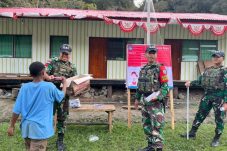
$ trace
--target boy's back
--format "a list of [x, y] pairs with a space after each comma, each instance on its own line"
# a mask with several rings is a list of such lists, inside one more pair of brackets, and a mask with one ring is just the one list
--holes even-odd
[[22, 118], [21, 123], [22, 137], [24, 138], [41, 139], [45, 139], [50, 137], [53, 136], [54, 132], [53, 127], [53, 102], [56, 101], [61, 102], [64, 96], [63, 92], [58, 90], [55, 85], [49, 82], [42, 81], [40, 82], [31, 82], [23, 85], [21, 88], [14, 107], [13, 112], [17, 114], [21, 114]]

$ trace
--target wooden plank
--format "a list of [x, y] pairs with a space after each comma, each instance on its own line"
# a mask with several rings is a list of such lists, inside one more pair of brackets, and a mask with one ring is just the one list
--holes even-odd
[[70, 108], [70, 111], [74, 112], [81, 111], [85, 111], [98, 112], [102, 112], [115, 111], [116, 109], [114, 105], [110, 105], [96, 104], [92, 105], [84, 104], [79, 108]]
[[65, 124], [70, 125], [83, 125], [87, 126], [96, 125], [108, 125], [110, 124], [106, 122], [100, 123], [94, 122], [90, 123], [86, 122], [88, 123], [82, 122], [68, 122]]

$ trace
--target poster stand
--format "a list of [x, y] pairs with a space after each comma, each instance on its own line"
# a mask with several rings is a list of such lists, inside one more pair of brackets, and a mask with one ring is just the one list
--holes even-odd
[[131, 122], [132, 124], [131, 119], [131, 94], [130, 89], [127, 89], [128, 98], [127, 96], [128, 100], [128, 128], [131, 128]]

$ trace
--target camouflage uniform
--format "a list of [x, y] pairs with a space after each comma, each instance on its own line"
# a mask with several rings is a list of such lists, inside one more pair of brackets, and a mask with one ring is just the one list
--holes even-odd
[[[77, 75], [77, 71], [75, 65], [70, 62], [64, 62], [62, 61], [58, 58], [52, 58], [51, 61], [46, 64], [47, 68], [47, 74], [49, 75], [53, 75], [56, 77], [65, 76], [63, 77], [69, 78], [74, 76]], [[65, 121], [69, 112], [69, 96], [67, 92], [62, 104], [60, 103], [55, 102], [54, 107], [54, 115], [57, 110], [57, 126], [58, 134], [64, 134], [65, 126]], [[61, 82], [59, 81], [54, 81], [54, 83], [58, 89], [62, 89], [60, 87]], [[68, 92], [68, 89], [67, 90]]]
[[217, 67], [213, 67], [208, 68], [204, 71], [203, 75], [200, 76], [198, 80], [195, 80], [191, 82], [191, 86], [201, 86], [205, 89], [205, 94], [203, 98], [202, 98], [199, 106], [199, 110], [198, 110], [192, 125], [192, 128], [190, 132], [195, 134], [198, 128], [207, 116], [212, 108], [214, 109], [215, 117], [216, 128], [215, 131], [215, 136], [216, 136], [218, 140], [222, 133], [224, 128], [224, 124], [223, 120], [225, 116], [225, 112], [224, 111], [220, 111], [220, 107], [222, 106], [224, 102], [227, 102], [227, 100], [226, 93], [227, 95], [226, 89], [227, 75], [227, 71], [223, 66]]
[[[167, 82], [161, 83], [160, 80], [160, 65], [156, 63], [152, 63], [154, 64], [148, 64], [146, 65], [142, 68], [141, 69], [138, 81], [138, 89], [136, 93], [136, 99], [139, 100], [142, 105], [142, 119], [144, 132], [147, 137], [148, 143], [148, 145], [152, 147], [153, 148], [162, 148], [164, 139], [163, 136], [163, 128], [165, 123], [164, 116], [164, 106], [163, 102], [165, 99], [167, 95], [168, 91], [168, 86]], [[156, 91], [160, 91], [160, 93], [158, 96], [156, 101], [148, 101], [150, 102], [145, 101], [145, 98], [154, 92], [158, 92]]]

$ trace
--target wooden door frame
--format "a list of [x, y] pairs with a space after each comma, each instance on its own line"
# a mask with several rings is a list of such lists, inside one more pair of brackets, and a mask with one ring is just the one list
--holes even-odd
[[[179, 57], [180, 61], [179, 59], [180, 68], [179, 66], [179, 70], [178, 73], [179, 71], [178, 77], [179, 75], [179, 81], [181, 78], [181, 69], [182, 55], [182, 51], [183, 45], [182, 47], [183, 43], [183, 40], [185, 39], [164, 39], [164, 44], [168, 45], [170, 45], [165, 43], [168, 41], [175, 42], [179, 44], [180, 44]], [[172, 48], [172, 44], [171, 47], [171, 58], [172, 56], [172, 50], [173, 52]], [[172, 63], [172, 68], [174, 68], [173, 65]]]
[[[94, 38], [103, 39], [107, 40], [109, 38], [101, 37], [89, 37], [89, 66], [88, 69], [89, 71], [87, 72], [92, 73], [90, 72], [91, 68], [90, 70], [91, 65], [91, 58], [90, 60], [91, 56], [92, 58], [91, 53], [92, 55], [91, 50], [91, 39], [96, 39]], [[107, 53], [107, 42], [106, 44], [106, 48], [104, 48], [105, 50], [104, 49], [104, 54], [103, 55], [105, 59], [104, 60], [102, 63], [103, 63], [105, 67], [104, 71], [105, 69], [103, 77], [104, 78], [106, 79], [107, 77], [107, 55], [106, 57]]]

